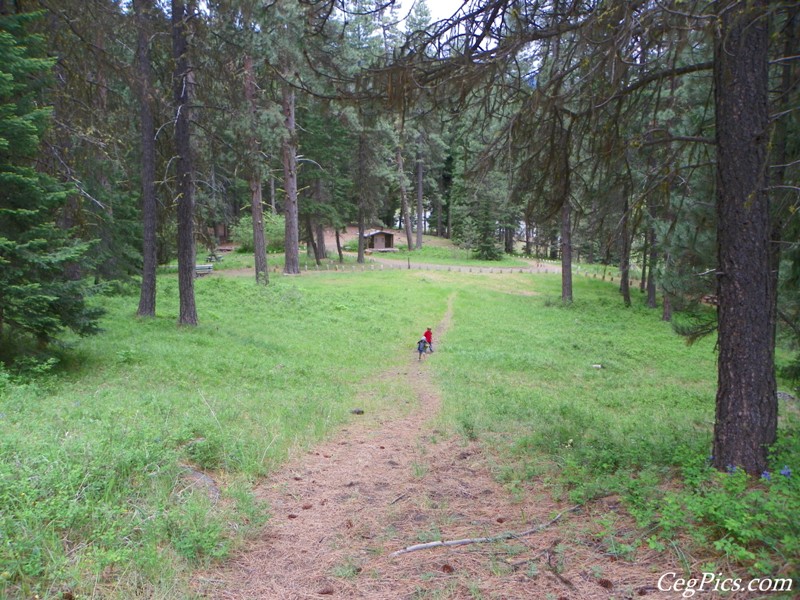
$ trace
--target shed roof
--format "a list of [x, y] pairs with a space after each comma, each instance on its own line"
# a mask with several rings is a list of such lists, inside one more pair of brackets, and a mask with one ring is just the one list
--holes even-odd
[[378, 234], [383, 234], [391, 236], [394, 236], [394, 232], [380, 229], [375, 230], [367, 231], [363, 234], [365, 238], [374, 236]]

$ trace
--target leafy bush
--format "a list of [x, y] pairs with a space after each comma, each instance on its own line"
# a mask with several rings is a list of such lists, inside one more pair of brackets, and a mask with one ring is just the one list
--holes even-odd
[[[285, 238], [285, 217], [282, 215], [277, 215], [269, 213], [264, 213], [264, 228], [267, 247], [267, 252], [281, 252], [284, 250]], [[254, 253], [253, 230], [252, 219], [251, 215], [247, 214], [240, 217], [239, 222], [233, 229], [233, 240], [237, 244], [239, 252], [250, 253]]]
[[441, 245], [437, 243], [425, 244], [422, 248], [409, 251], [404, 245], [400, 245], [397, 252], [380, 255], [382, 260], [395, 260], [405, 261], [409, 259], [413, 262], [419, 263], [463, 265], [474, 267], [530, 267], [529, 263], [501, 252], [497, 260], [481, 260], [477, 253], [471, 249], [450, 245]]
[[796, 578], [800, 577], [800, 565], [784, 562], [787, 558], [800, 556], [800, 524], [795, 517], [800, 511], [800, 482], [789, 466], [776, 461], [774, 470], [764, 473], [760, 479], [755, 479], [733, 466], [725, 473], [713, 469], [706, 457], [697, 456], [685, 460], [681, 466], [684, 486], [680, 489], [653, 495], [649, 500], [649, 514], [664, 538], [670, 539], [687, 532], [698, 542], [711, 547], [728, 561], [746, 565], [752, 575], [787, 574]]

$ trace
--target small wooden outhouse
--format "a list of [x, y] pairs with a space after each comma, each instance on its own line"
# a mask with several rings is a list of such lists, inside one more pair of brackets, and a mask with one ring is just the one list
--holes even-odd
[[367, 249], [377, 252], [396, 251], [394, 247], [394, 233], [383, 230], [374, 230], [364, 233], [365, 240]]

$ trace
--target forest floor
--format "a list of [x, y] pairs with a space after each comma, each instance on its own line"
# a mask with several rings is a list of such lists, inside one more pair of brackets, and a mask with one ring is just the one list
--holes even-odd
[[[657, 590], [659, 576], [667, 571], [684, 572], [673, 554], [652, 552], [645, 546], [620, 552], [619, 540], [637, 533], [633, 522], [625, 513], [618, 498], [609, 496], [578, 508], [554, 501], [547, 488], [534, 481], [510, 491], [497, 481], [492, 451], [475, 442], [447, 435], [435, 427], [441, 400], [426, 360], [419, 361], [415, 351], [406, 364], [383, 375], [391, 382], [406, 383], [415, 392], [405, 405], [357, 416], [328, 440], [296, 456], [258, 485], [256, 494], [269, 505], [271, 518], [260, 534], [227, 561], [197, 574], [192, 583], [199, 597], [224, 600], [347, 598], [387, 599], [418, 598], [588, 599], [681, 596]], [[450, 306], [436, 328], [435, 350], [447, 352], [447, 330], [454, 325]], [[418, 543], [470, 539], [468, 544], [398, 552]], [[477, 540], [500, 536], [507, 539]]]

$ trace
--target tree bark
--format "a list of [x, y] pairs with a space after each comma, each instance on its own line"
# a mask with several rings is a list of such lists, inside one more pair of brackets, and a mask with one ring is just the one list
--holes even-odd
[[309, 248], [309, 253], [314, 259], [317, 265], [321, 265], [317, 243], [315, 240], [315, 229], [311, 215], [306, 215], [306, 224]]
[[664, 291], [663, 301], [662, 314], [661, 320], [665, 322], [671, 322], [672, 314], [672, 302], [670, 296], [668, 292]]
[[756, 476], [767, 469], [768, 448], [776, 440], [777, 406], [774, 360], [774, 336], [775, 294], [770, 268], [770, 209], [766, 186], [768, 135], [768, 33], [765, 0], [735, 1], [718, 2], [718, 28], [716, 32], [714, 64], [717, 157], [718, 275], [718, 339], [719, 355], [713, 454], [713, 465], [721, 470], [735, 465]]
[[344, 262], [343, 252], [341, 242], [340, 234], [338, 228], [335, 231], [335, 237], [337, 252], [339, 258], [339, 262], [342, 263]]
[[365, 251], [364, 242], [365, 240], [364, 235], [366, 231], [365, 216], [365, 211], [363, 207], [359, 205], [358, 212], [358, 243], [357, 262], [362, 265], [365, 261]]
[[526, 257], [530, 257], [532, 253], [531, 251], [532, 241], [531, 230], [531, 226], [528, 218], [526, 216], [525, 227], [525, 248], [524, 253]]
[[285, 222], [285, 259], [284, 274], [299, 274], [299, 232], [298, 209], [297, 178], [296, 166], [297, 140], [295, 120], [295, 92], [289, 85], [285, 84], [282, 90], [282, 103], [286, 129], [282, 145], [286, 200], [284, 208]]
[[256, 282], [265, 285], [269, 284], [268, 266], [266, 248], [266, 240], [264, 228], [263, 206], [262, 193], [262, 185], [260, 177], [257, 173], [251, 173], [249, 180], [249, 186], [251, 194], [251, 212], [253, 229], [254, 251], [254, 266]]
[[263, 213], [262, 190], [262, 177], [260, 151], [258, 137], [256, 131], [257, 118], [256, 85], [252, 56], [247, 53], [244, 57], [245, 97], [249, 112], [251, 129], [248, 142], [249, 148], [249, 186], [251, 194], [251, 211], [253, 232], [255, 277], [257, 283], [267, 285], [269, 281]]
[[365, 261], [365, 240], [364, 235], [366, 231], [368, 217], [371, 221], [372, 209], [372, 194], [374, 193], [369, 183], [370, 159], [370, 152], [368, 136], [366, 130], [362, 128], [358, 140], [358, 148], [357, 175], [356, 179], [358, 188], [357, 193], [357, 213], [358, 239], [357, 262], [362, 265]]
[[571, 267], [572, 263], [571, 224], [571, 205], [567, 198], [562, 204], [561, 213], [561, 257], [562, 279], [562, 303], [569, 304], [573, 302], [573, 291]]
[[423, 202], [423, 190], [424, 168], [422, 157], [421, 146], [422, 141], [420, 137], [417, 141], [418, 145], [416, 159], [416, 185], [417, 215], [417, 220], [416, 241], [415, 248], [418, 249], [422, 248], [423, 242], [424, 215]]
[[[790, 214], [786, 208], [792, 205], [796, 192], [787, 185], [787, 164], [790, 160], [789, 147], [793, 132], [793, 121], [790, 116], [793, 112], [796, 95], [792, 93], [798, 86], [798, 67], [793, 60], [784, 60], [780, 69], [780, 81], [775, 104], [771, 112], [783, 115], [775, 121], [772, 141], [773, 167], [770, 173], [770, 186], [777, 191], [772, 197], [772, 210], [773, 214], [771, 240], [771, 282], [773, 293], [777, 294], [784, 234], [785, 215]], [[783, 57], [793, 57], [798, 55], [798, 18], [800, 14], [800, 7], [795, 3], [787, 8], [785, 21], [781, 32], [784, 38]], [[777, 326], [778, 315], [777, 300], [772, 305], [776, 312], [772, 323]], [[773, 345], [776, 333], [773, 329]]]
[[173, 55], [175, 62], [174, 85], [174, 99], [176, 112], [175, 127], [175, 142], [178, 155], [177, 166], [177, 183], [178, 187], [177, 210], [177, 239], [179, 298], [179, 325], [198, 325], [194, 291], [195, 266], [194, 213], [194, 188], [190, 122], [191, 116], [190, 112], [191, 94], [193, 86], [193, 76], [188, 54], [187, 21], [190, 13], [182, 0], [172, 0], [172, 31]]
[[317, 240], [316, 257], [319, 261], [327, 258], [327, 251], [325, 239], [325, 235], [324, 228], [322, 223], [316, 223], [316, 238]]
[[571, 236], [572, 232], [571, 213], [572, 209], [570, 199], [571, 190], [570, 171], [570, 128], [564, 127], [563, 115], [557, 113], [555, 117], [558, 129], [558, 160], [560, 164], [558, 170], [559, 174], [558, 189], [559, 199], [561, 203], [561, 229], [560, 233], [562, 280], [562, 303], [568, 304], [573, 302], [572, 261], [572, 245]]
[[443, 216], [442, 214], [443, 210], [442, 199], [441, 195], [436, 194], [435, 199], [436, 221], [436, 231], [435, 233], [436, 237], [443, 237]]
[[403, 226], [407, 241], [407, 247], [410, 251], [413, 247], [413, 241], [411, 225], [411, 221], [407, 194], [404, 165], [404, 161], [402, 153], [402, 149], [399, 145], [396, 150], [396, 160], [398, 172], [399, 190], [401, 201], [401, 211]]
[[157, 233], [157, 207], [155, 187], [155, 130], [153, 108], [152, 72], [150, 58], [149, 42], [151, 29], [150, 22], [153, 9], [153, 0], [134, 0], [133, 5], [137, 27], [137, 46], [136, 59], [137, 77], [136, 81], [140, 112], [142, 211], [143, 239], [143, 271], [137, 315], [141, 317], [154, 317], [156, 306]]
[[630, 284], [630, 260], [631, 246], [629, 232], [629, 220], [628, 186], [625, 184], [622, 189], [623, 197], [623, 212], [621, 224], [621, 237], [620, 286], [620, 292], [623, 297], [624, 306], [631, 307]]
[[647, 281], [646, 287], [647, 293], [647, 304], [648, 308], [656, 308], [657, 304], [657, 295], [655, 274], [658, 262], [658, 251], [657, 238], [655, 226], [651, 223], [648, 229], [649, 243], [650, 252], [648, 264]]
[[271, 213], [276, 216], [277, 213], [276, 200], [275, 177], [271, 172], [269, 177], [270, 193], [270, 201]]
[[504, 236], [504, 249], [507, 254], [513, 254], [514, 252], [515, 234], [516, 232], [513, 226], [507, 226], [503, 228]]
[[646, 229], [644, 236], [644, 245], [642, 251], [642, 266], [639, 284], [639, 291], [643, 294], [646, 290], [646, 283], [648, 278], [650, 241], [651, 241], [649, 229]]
[[449, 239], [451, 238], [452, 226], [452, 216], [453, 212], [452, 203], [452, 195], [448, 197], [448, 202], [447, 206], [448, 206], [446, 226], [446, 238]]

